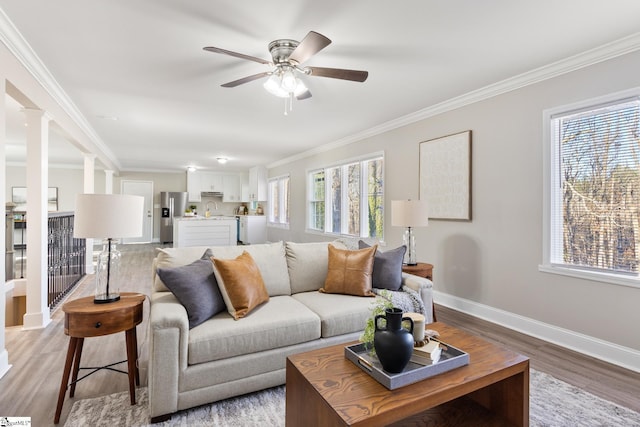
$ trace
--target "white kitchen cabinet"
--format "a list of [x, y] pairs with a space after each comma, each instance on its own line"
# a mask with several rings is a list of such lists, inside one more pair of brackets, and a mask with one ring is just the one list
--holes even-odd
[[266, 216], [262, 215], [246, 215], [242, 216], [239, 216], [240, 221], [239, 225], [240, 231], [240, 236], [239, 240], [244, 244], [253, 244], [266, 243], [267, 238], [266, 236], [267, 232], [266, 223]]
[[241, 196], [240, 175], [223, 175], [223, 202], [227, 202], [236, 203], [241, 201]]
[[187, 182], [188, 202], [201, 202], [201, 175], [197, 172], [193, 172], [187, 171]]
[[250, 169], [249, 174], [249, 189], [248, 200], [244, 201], [267, 201], [267, 169], [263, 166], [257, 166]]
[[201, 172], [201, 192], [223, 192], [223, 175], [217, 173], [207, 172]]

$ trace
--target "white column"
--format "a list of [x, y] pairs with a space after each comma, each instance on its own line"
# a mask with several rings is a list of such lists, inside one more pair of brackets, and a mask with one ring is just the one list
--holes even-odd
[[26, 131], [27, 149], [27, 217], [27, 286], [26, 313], [23, 318], [23, 329], [30, 329], [44, 328], [51, 321], [49, 313], [48, 300], [47, 266], [48, 220], [47, 196], [48, 190], [48, 138], [50, 117], [46, 112], [36, 109], [24, 109], [27, 125]]
[[112, 170], [104, 170], [105, 176], [105, 194], [112, 194], [113, 192], [113, 181], [114, 171]]
[[[83, 190], [85, 194], [91, 194], [95, 193], [95, 161], [96, 155], [89, 153], [83, 153], [84, 159], [84, 185]], [[86, 245], [85, 250], [85, 258], [86, 262], [85, 269], [86, 274], [94, 274], [93, 253], [93, 239], [88, 238], [84, 240]]]
[[96, 155], [89, 153], [83, 153], [84, 161], [84, 193], [89, 194], [93, 194], [95, 191], [94, 177], [95, 175], [94, 168], [95, 170], [95, 161]]
[[[5, 152], [6, 140], [6, 108], [5, 101], [6, 97], [5, 93], [6, 83], [4, 76], [0, 73], [0, 94], [2, 97], [0, 100], [0, 164], [2, 181], [3, 185], [0, 185], [0, 200], [6, 201], [6, 191], [4, 183], [6, 183], [6, 156]], [[6, 300], [4, 288], [0, 293], [2, 297], [0, 300], [0, 378], [4, 376], [11, 367], [8, 361], [8, 352], [5, 346], [5, 322]], [[5, 269], [5, 252], [4, 245], [2, 245], [2, 253], [0, 259], [0, 270], [4, 275]], [[0, 227], [0, 241], [5, 242], [5, 227]]]

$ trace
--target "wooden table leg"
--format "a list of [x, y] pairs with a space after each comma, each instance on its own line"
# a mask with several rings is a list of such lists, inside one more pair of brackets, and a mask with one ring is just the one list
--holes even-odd
[[127, 355], [130, 398], [131, 405], [135, 405], [136, 401], [135, 390], [135, 384], [137, 364], [137, 344], [135, 331], [135, 327], [130, 329], [125, 332], [126, 338]]
[[72, 366], [75, 355], [78, 342], [78, 338], [70, 337], [66, 360], [61, 383], [56, 411], [54, 419], [54, 424], [58, 424], [59, 422], [67, 387], [68, 387], [69, 378], [71, 371]]
[[135, 354], [136, 367], [135, 371], [136, 377], [135, 376], [137, 386], [140, 386], [140, 382], [139, 367], [138, 362], [139, 354], [138, 356], [137, 335], [137, 329], [135, 326], [132, 331], [133, 339], [132, 337]]
[[77, 343], [76, 348], [73, 368], [73, 372], [71, 382], [69, 397], [74, 397], [75, 390], [79, 369], [82, 352], [83, 346], [84, 338], [77, 338]]

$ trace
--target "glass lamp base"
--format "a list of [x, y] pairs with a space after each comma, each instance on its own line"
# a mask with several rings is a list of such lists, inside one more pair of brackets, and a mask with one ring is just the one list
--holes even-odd
[[403, 235], [403, 243], [407, 248], [404, 258], [404, 264], [408, 266], [413, 266], [417, 265], [416, 255], [415, 250], [415, 237], [413, 233], [412, 227], [407, 227]]
[[111, 239], [107, 239], [104, 245], [103, 250], [99, 255], [97, 264], [94, 300], [94, 303], [99, 304], [115, 302], [120, 299], [119, 291], [120, 275], [120, 270], [121, 252], [117, 250], [116, 245]]

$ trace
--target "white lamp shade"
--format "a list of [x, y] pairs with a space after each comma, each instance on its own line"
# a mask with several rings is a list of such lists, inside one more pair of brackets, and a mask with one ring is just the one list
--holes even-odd
[[413, 227], [424, 227], [428, 225], [428, 213], [427, 202], [418, 200], [401, 200], [397, 201], [392, 201], [391, 218], [392, 226]]
[[140, 237], [142, 233], [144, 198], [140, 196], [117, 194], [78, 194], [76, 198], [76, 206], [74, 224], [74, 238], [111, 238]]

